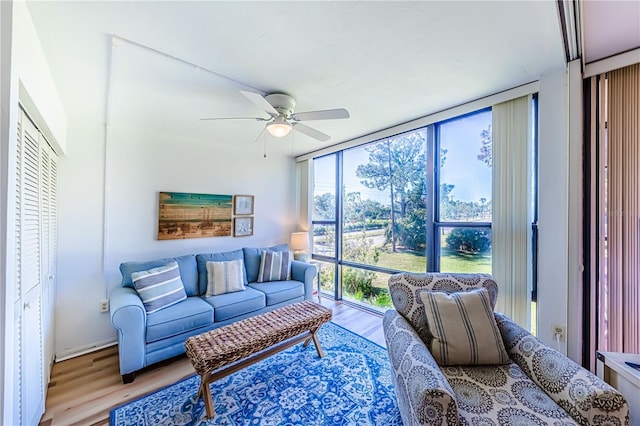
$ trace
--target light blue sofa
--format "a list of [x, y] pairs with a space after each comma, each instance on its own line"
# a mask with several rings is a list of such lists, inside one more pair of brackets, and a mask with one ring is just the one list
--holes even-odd
[[[124, 383], [133, 382], [137, 370], [185, 352], [184, 343], [187, 338], [231, 323], [252, 316], [306, 299], [311, 300], [313, 295], [313, 284], [317, 268], [310, 264], [294, 260], [291, 267], [291, 280], [257, 283], [262, 250], [283, 251], [288, 250], [288, 245], [284, 244], [267, 248], [245, 248], [227, 252], [194, 254], [142, 262], [127, 262], [120, 265], [122, 284], [111, 292], [110, 299], [111, 322], [117, 331], [120, 371]], [[131, 274], [164, 265], [175, 260], [179, 266], [180, 274], [188, 299], [148, 315], [132, 283]], [[222, 261], [243, 259], [245, 268], [244, 283], [247, 290], [206, 297], [207, 280], [206, 261]]]

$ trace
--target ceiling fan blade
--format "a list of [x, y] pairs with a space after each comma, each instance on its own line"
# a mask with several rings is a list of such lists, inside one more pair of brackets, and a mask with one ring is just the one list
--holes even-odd
[[257, 93], [253, 92], [245, 91], [241, 91], [242, 94], [257, 106], [272, 116], [276, 116], [279, 114], [277, 110], [261, 95]]
[[213, 118], [201, 118], [198, 120], [203, 121], [226, 120], [249, 120], [262, 121], [266, 121], [270, 120], [270, 119], [258, 117], [215, 117]]
[[322, 132], [300, 123], [292, 122], [293, 130], [295, 130], [319, 141], [324, 142], [328, 141], [330, 138], [330, 136]]
[[295, 113], [291, 115], [291, 119], [298, 121], [327, 120], [332, 119], [345, 119], [350, 117], [349, 112], [343, 108], [338, 109], [322, 110]]

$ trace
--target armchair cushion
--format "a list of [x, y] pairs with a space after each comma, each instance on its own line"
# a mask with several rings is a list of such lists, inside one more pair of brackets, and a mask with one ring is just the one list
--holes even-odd
[[142, 271], [135, 272], [131, 274], [133, 284], [141, 299], [148, 315], [170, 306], [179, 303], [187, 298], [185, 291], [184, 286], [180, 277], [180, 270], [177, 262], [173, 261], [166, 265]]
[[521, 424], [532, 425], [560, 425], [567, 426], [575, 424], [571, 416], [557, 404], [525, 374], [514, 361], [509, 364], [490, 366], [454, 366], [442, 367], [443, 373], [455, 393], [461, 417], [467, 420], [469, 424], [493, 424], [486, 419], [499, 420], [494, 424], [505, 425]]
[[425, 306], [428, 328], [433, 337], [428, 348], [439, 365], [490, 365], [505, 364], [509, 362], [509, 358], [504, 347], [501, 336], [496, 324], [489, 299], [488, 291], [484, 287], [464, 292], [450, 293], [431, 291], [424, 291], [419, 294]]

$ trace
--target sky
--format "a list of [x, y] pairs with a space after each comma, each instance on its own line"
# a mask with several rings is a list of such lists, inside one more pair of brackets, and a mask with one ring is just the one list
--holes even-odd
[[[487, 111], [446, 122], [441, 125], [441, 147], [447, 149], [445, 165], [441, 170], [441, 182], [455, 185], [452, 195], [455, 199], [463, 201], [477, 201], [481, 198], [491, 199], [491, 169], [483, 162], [477, 159], [481, 145], [481, 133], [491, 122], [491, 112]], [[389, 202], [388, 190], [383, 192], [365, 187], [356, 175], [357, 165], [368, 163], [368, 154], [361, 146], [344, 152], [344, 176], [346, 192], [360, 192], [363, 199], [374, 199], [388, 206]], [[314, 167], [315, 179], [315, 196], [328, 192], [334, 192], [335, 184], [335, 177], [334, 156], [316, 160]]]

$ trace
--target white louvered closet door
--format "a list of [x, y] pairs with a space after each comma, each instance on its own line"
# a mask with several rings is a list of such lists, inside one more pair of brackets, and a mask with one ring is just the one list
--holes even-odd
[[43, 204], [43, 219], [46, 219], [46, 239], [43, 239], [46, 245], [46, 249], [43, 253], [43, 320], [44, 354], [44, 375], [45, 385], [47, 385], [50, 376], [51, 368], [55, 355], [54, 324], [54, 317], [56, 286], [57, 220], [57, 156], [48, 144], [44, 144], [44, 149], [48, 155], [43, 155], [47, 161], [48, 183], [46, 187], [47, 197], [47, 203], [46, 216], [44, 213], [45, 209]]
[[55, 211], [57, 166], [55, 154], [28, 116], [21, 109], [18, 130], [18, 140], [16, 154], [16, 239], [15, 243], [16, 263], [16, 319], [15, 323], [16, 349], [16, 383], [21, 389], [16, 394], [15, 414], [21, 424], [37, 424], [44, 410], [44, 403], [50, 363], [53, 356], [53, 337], [52, 320], [55, 274], [55, 244], [56, 228]]

